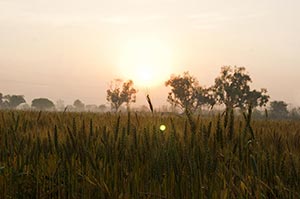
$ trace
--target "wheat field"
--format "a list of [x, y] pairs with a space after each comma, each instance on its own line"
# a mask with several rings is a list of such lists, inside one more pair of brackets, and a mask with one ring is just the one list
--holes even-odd
[[[136, 113], [132, 112], [114, 114], [54, 112], [6, 111], [0, 111], [0, 198], [59, 198], [63, 199], [92, 198], [112, 199], [117, 198], [131, 199], [144, 198], [189, 198], [300, 198], [300, 122], [293, 121], [251, 120], [251, 113], [246, 113], [242, 116], [234, 116], [232, 112], [229, 116], [219, 115], [207, 117], [201, 116], [167, 114], [159, 113]], [[160, 125], [166, 125], [166, 131], [160, 131]]]

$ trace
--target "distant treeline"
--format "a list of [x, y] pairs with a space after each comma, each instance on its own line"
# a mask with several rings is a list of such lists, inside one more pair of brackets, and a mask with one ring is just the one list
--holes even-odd
[[[144, 105], [137, 108], [131, 108], [130, 105], [136, 102], [136, 94], [138, 90], [134, 88], [134, 82], [131, 80], [124, 81], [120, 79], [115, 79], [106, 91], [107, 96], [106, 99], [110, 106], [110, 108], [104, 104], [98, 105], [93, 104], [85, 105], [82, 101], [78, 99], [71, 105], [65, 105], [63, 100], [58, 100], [55, 105], [49, 98], [37, 98], [32, 100], [31, 104], [26, 103], [24, 95], [4, 95], [0, 92], [0, 109], [38, 110], [53, 111], [69, 111], [78, 112], [89, 111], [93, 112], [124, 111], [136, 111], [145, 112], [149, 111], [164, 112], [188, 112], [196, 114], [209, 115], [219, 112], [229, 113], [234, 110], [235, 113], [244, 112], [249, 108], [253, 109], [253, 117], [258, 119], [262, 118], [283, 119], [300, 119], [300, 107], [288, 108], [288, 104], [283, 101], [269, 101], [270, 97], [267, 93], [267, 89], [263, 88], [259, 90], [249, 88], [252, 80], [245, 67], [237, 67], [225, 66], [221, 68], [220, 75], [215, 78], [215, 84], [209, 87], [205, 87], [199, 84], [198, 79], [186, 72], [181, 75], [173, 75], [165, 82], [165, 86], [172, 88], [167, 95], [167, 101], [171, 106], [154, 107], [148, 94], [145, 100], [148, 106]], [[127, 105], [124, 108], [123, 104]]]
[[[39, 98], [32, 100], [31, 104], [26, 103], [25, 97], [22, 95], [4, 95], [0, 92], [0, 109], [5, 109], [28, 110], [58, 111], [79, 112], [107, 112], [111, 111], [110, 107], [103, 104], [101, 105], [86, 105], [78, 99], [74, 101], [73, 105], [64, 105], [64, 100], [58, 100], [55, 104], [50, 100], [46, 98]], [[266, 109], [257, 108], [253, 110], [253, 118], [258, 119], [264, 119], [268, 118], [275, 119], [300, 119], [300, 107], [289, 107], [287, 103], [283, 101], [272, 101]], [[164, 105], [156, 108], [156, 112], [175, 113], [180, 113], [181, 110], [173, 106], [168, 106]], [[218, 107], [213, 110], [206, 108], [197, 113], [204, 115], [215, 115], [224, 111], [224, 108]], [[142, 106], [131, 108], [131, 111], [140, 112], [150, 112], [149, 106], [143, 105]], [[118, 110], [123, 112], [127, 111], [126, 107], [122, 107]], [[241, 111], [235, 110], [237, 116]]]
[[76, 112], [85, 111], [100, 112], [104, 112], [109, 111], [109, 108], [105, 105], [104, 104], [100, 105], [90, 104], [86, 105], [78, 99], [74, 101], [75, 102], [71, 105], [65, 105], [64, 101], [63, 100], [59, 100], [55, 103], [51, 100], [47, 98], [37, 98], [32, 100], [30, 105], [25, 99], [25, 95], [4, 95], [0, 92], [0, 109], [7, 109], [28, 110], [34, 110], [55, 111], [72, 111]]

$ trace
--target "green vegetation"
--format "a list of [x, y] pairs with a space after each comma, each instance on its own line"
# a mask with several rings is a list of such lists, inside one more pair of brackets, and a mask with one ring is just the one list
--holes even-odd
[[[221, 115], [208, 118], [190, 115], [188, 111], [186, 116], [159, 114], [137, 114], [133, 113], [117, 114], [74, 113], [5, 111], [0, 111], [0, 198], [135, 198], [300, 198], [300, 123], [293, 121], [271, 121], [267, 120], [251, 121], [251, 109], [241, 117], [235, 117], [232, 111], [226, 119]], [[166, 125], [166, 130], [162, 132], [158, 129], [162, 124]]]

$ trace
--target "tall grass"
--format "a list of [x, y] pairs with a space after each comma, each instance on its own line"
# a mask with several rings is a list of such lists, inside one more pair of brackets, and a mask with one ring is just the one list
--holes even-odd
[[[158, 114], [136, 114], [132, 113], [124, 114], [64, 113], [1, 111], [0, 116], [0, 198], [130, 198], [300, 198], [300, 123], [293, 121], [251, 121], [251, 112], [245, 113], [244, 117], [237, 118], [231, 113], [225, 118], [221, 115], [209, 118], [196, 118], [190, 114], [186, 117]], [[162, 132], [158, 129], [161, 124], [167, 125], [167, 130]]]

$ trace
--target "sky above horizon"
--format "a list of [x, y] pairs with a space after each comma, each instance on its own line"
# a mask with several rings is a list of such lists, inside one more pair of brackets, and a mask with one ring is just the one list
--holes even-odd
[[[111, 80], [118, 78], [131, 79], [137, 83], [139, 91], [137, 105], [146, 104], [145, 95], [149, 93], [156, 105], [166, 104], [168, 90], [162, 83], [172, 74], [178, 74], [187, 71], [198, 79], [201, 85], [211, 86], [223, 65], [245, 66], [253, 81], [252, 88], [267, 88], [272, 100], [282, 100], [295, 105], [300, 106], [300, 41], [300, 11], [300, 1], [294, 0], [231, 0], [227, 1], [177, 0], [113, 0], [109, 1], [97, 0], [88, 0], [84, 1], [74, 0], [0, 0], [0, 91], [4, 94], [23, 94], [29, 103], [33, 98], [46, 97], [54, 101], [62, 99], [68, 104], [72, 104], [74, 100], [80, 99], [87, 104], [106, 104], [106, 92]], [[147, 80], [142, 83], [141, 77]]]

